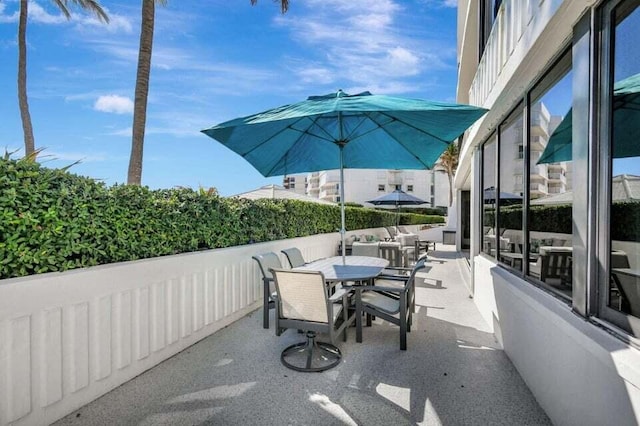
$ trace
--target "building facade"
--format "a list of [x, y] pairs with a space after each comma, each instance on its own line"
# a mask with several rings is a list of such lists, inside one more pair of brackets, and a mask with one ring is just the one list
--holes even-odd
[[[390, 170], [368, 169], [345, 169], [344, 174], [345, 187], [344, 187], [345, 201], [370, 206], [366, 202], [398, 189], [425, 200], [427, 204], [420, 207], [439, 207], [446, 208], [448, 204], [449, 185], [446, 173], [432, 170]], [[284, 176], [284, 186], [299, 192], [302, 183], [307, 195], [328, 201], [340, 202], [339, 175], [339, 170], [330, 170], [305, 174]]]
[[[469, 291], [506, 352], [554, 424], [640, 424], [640, 200], [616, 195], [619, 176], [640, 176], [640, 0], [458, 0], [458, 101], [490, 109], [464, 136], [455, 186], [460, 199], [469, 201], [458, 209], [458, 229], [470, 228], [471, 281]], [[563, 202], [546, 202], [546, 198]]]

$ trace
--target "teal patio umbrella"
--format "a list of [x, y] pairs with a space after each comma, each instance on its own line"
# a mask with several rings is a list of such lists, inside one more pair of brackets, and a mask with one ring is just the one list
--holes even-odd
[[486, 113], [485, 109], [469, 106], [371, 94], [366, 92], [350, 96], [341, 90], [324, 96], [312, 96], [301, 102], [283, 106], [245, 117], [231, 120], [201, 131], [245, 158], [265, 177], [336, 169], [340, 169], [340, 187], [342, 256], [345, 248], [344, 179], [343, 169], [348, 168], [398, 169], [430, 169], [450, 142], [455, 140], [480, 117]]
[[[640, 73], [619, 81], [614, 85], [613, 102], [613, 127], [615, 142], [613, 152], [613, 158], [621, 158], [632, 157], [640, 155]], [[548, 143], [536, 164], [543, 164], [568, 161], [572, 161], [572, 109], [570, 108], [565, 117], [554, 131], [549, 139]]]

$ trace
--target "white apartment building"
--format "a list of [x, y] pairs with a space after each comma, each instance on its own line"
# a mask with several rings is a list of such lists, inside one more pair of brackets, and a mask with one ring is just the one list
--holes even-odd
[[[369, 206], [366, 202], [397, 189], [401, 190], [426, 201], [425, 205], [419, 207], [447, 207], [449, 190], [447, 177], [445, 173], [432, 170], [392, 170], [370, 169], [345, 169], [344, 174], [344, 186], [345, 202], [351, 202]], [[284, 186], [299, 192], [305, 187], [307, 195], [328, 201], [340, 202], [339, 175], [339, 170], [330, 170], [305, 174], [284, 176]]]
[[[458, 0], [458, 74], [457, 101], [487, 108], [489, 112], [471, 127], [462, 141], [455, 187], [458, 194], [458, 229], [469, 229], [470, 273], [469, 293], [505, 351], [543, 409], [555, 425], [640, 425], [640, 227], [640, 201], [629, 197], [622, 200], [615, 195], [616, 175], [640, 176], [640, 0]], [[561, 121], [568, 126], [562, 137], [552, 134]], [[563, 203], [545, 203], [551, 197], [563, 199]], [[463, 248], [463, 235], [457, 235], [457, 247]], [[505, 202], [510, 192], [520, 195]], [[495, 188], [490, 199], [486, 189]], [[549, 160], [539, 160], [544, 151]], [[571, 190], [570, 196], [557, 196]]]

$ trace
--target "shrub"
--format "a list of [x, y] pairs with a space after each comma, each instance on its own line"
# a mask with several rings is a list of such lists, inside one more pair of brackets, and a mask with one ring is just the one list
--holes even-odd
[[[340, 228], [340, 207], [293, 200], [253, 200], [222, 198], [214, 191], [195, 191], [187, 188], [152, 190], [145, 187], [120, 185], [108, 187], [102, 183], [61, 170], [48, 169], [29, 161], [0, 159], [0, 278], [6, 278], [187, 252], [324, 233], [335, 232]], [[394, 225], [396, 214], [354, 207], [346, 207], [346, 229], [359, 229]], [[439, 218], [402, 214], [401, 224], [433, 223]]]

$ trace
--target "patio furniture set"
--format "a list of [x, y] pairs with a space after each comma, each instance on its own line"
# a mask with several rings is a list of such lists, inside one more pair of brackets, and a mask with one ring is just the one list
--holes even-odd
[[[287, 329], [295, 329], [306, 334], [306, 340], [288, 347], [281, 352], [281, 362], [287, 367], [297, 371], [310, 372], [324, 371], [339, 364], [342, 356], [335, 344], [340, 334], [346, 342], [348, 328], [355, 325], [357, 342], [361, 343], [363, 338], [363, 315], [367, 326], [371, 326], [372, 319], [379, 317], [398, 326], [400, 334], [400, 350], [407, 350], [407, 334], [410, 330], [415, 303], [415, 281], [417, 273], [425, 268], [426, 254], [419, 258], [413, 267], [391, 266], [389, 260], [376, 256], [351, 255], [345, 258], [338, 256], [321, 259], [306, 263], [299, 249], [291, 248], [282, 251], [289, 263], [289, 269], [283, 268], [278, 254], [271, 252], [253, 256], [261, 271], [264, 291], [263, 310], [263, 328], [269, 329], [269, 310], [275, 307], [275, 332], [278, 337]], [[326, 333], [330, 342], [316, 342], [316, 333]]]
[[[402, 226], [385, 227], [389, 237], [385, 237], [381, 242], [378, 237], [371, 235], [352, 236], [346, 240], [346, 251], [347, 255], [354, 255], [380, 257], [387, 259], [391, 266], [398, 267], [403, 266], [408, 267], [413, 262], [417, 261], [419, 257], [430, 249], [435, 250], [437, 245], [434, 241], [420, 240], [418, 235], [410, 232]], [[341, 253], [341, 245], [336, 252]]]

